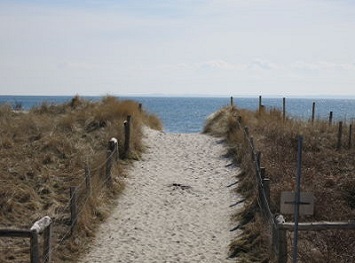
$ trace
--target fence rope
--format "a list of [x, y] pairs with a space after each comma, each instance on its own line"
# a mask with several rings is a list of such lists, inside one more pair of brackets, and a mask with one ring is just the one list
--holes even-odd
[[257, 188], [258, 194], [261, 190], [261, 196], [263, 200], [261, 200], [259, 194], [257, 195], [257, 202], [259, 207], [263, 212], [266, 208], [267, 217], [266, 215], [267, 220], [273, 227], [277, 227], [273, 213], [271, 211], [269, 203], [267, 199], [266, 194], [264, 190], [264, 186], [262, 180], [261, 172], [260, 168], [257, 163], [256, 157], [255, 146], [250, 136], [249, 131], [248, 133], [245, 125], [244, 128], [241, 122], [237, 119], [237, 123], [239, 127], [243, 127], [242, 130], [243, 130], [244, 137], [248, 145], [253, 158], [252, 163], [254, 164], [256, 172], [257, 182], [258, 184], [254, 187]]
[[[64, 240], [68, 238], [71, 234], [71, 228], [69, 228], [62, 237], [56, 245], [45, 255], [43, 260], [45, 261], [49, 259], [52, 254], [63, 244]], [[116, 152], [117, 151], [111, 151], [110, 155], [108, 155], [104, 161], [93, 169], [90, 169], [91, 173], [92, 174], [93, 174], [103, 168], [107, 163], [109, 159], [113, 157]], [[85, 198], [84, 202], [79, 207], [78, 205], [77, 219], [82, 214], [91, 195], [86, 195]], [[100, 182], [97, 193], [100, 194], [104, 191], [104, 187], [107, 183], [109, 179], [110, 178], [106, 178], [106, 179]], [[62, 209], [60, 211], [63, 213], [70, 208], [70, 202], [73, 200], [74, 194], [68, 201], [67, 205]], [[76, 188], [74, 192], [74, 193], [78, 193], [80, 189], [81, 185], [82, 187], [86, 181], [85, 177]], [[56, 222], [56, 220], [53, 220], [52, 224], [54, 225]], [[83, 168], [82, 171], [84, 172]]]

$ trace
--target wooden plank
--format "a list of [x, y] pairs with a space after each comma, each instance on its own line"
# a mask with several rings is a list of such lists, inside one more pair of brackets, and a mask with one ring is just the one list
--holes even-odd
[[[298, 230], [305, 231], [318, 231], [322, 230], [339, 229], [354, 229], [355, 231], [355, 221], [343, 222], [335, 222], [322, 221], [318, 222], [309, 222], [299, 223], [299, 225]], [[289, 231], [293, 231], [294, 229], [294, 223], [292, 222], [286, 222], [279, 225], [279, 229], [284, 229]]]
[[18, 237], [27, 238], [31, 237], [31, 231], [27, 230], [8, 229], [0, 229], [0, 237]]
[[[302, 215], [313, 215], [314, 211], [314, 197], [313, 193], [300, 192], [300, 199], [299, 214]], [[281, 214], [294, 214], [295, 197], [295, 193], [293, 192], [282, 192], [281, 195], [280, 210]]]

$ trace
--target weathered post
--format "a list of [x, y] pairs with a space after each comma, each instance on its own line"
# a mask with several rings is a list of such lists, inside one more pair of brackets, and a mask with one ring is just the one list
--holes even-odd
[[124, 151], [124, 158], [127, 158], [129, 154], [130, 148], [130, 140], [131, 134], [130, 136], [131, 128], [131, 116], [129, 115], [128, 114], [127, 119], [124, 123], [125, 136]]
[[142, 110], [142, 103], [139, 103], [139, 111], [141, 114]]
[[311, 120], [312, 124], [314, 123], [315, 115], [315, 102], [313, 102], [312, 105], [312, 116]]
[[259, 104], [258, 108], [259, 114], [261, 112], [262, 104], [262, 96], [259, 96]]
[[260, 167], [260, 173], [265, 194], [267, 203], [269, 206], [270, 202], [270, 179], [268, 178], [266, 178], [266, 168], [264, 167]]
[[352, 145], [352, 124], [350, 124], [349, 127], [349, 135], [348, 148], [351, 149]]
[[253, 136], [250, 136], [249, 141], [250, 139], [250, 145], [252, 157], [252, 161], [255, 161], [254, 150], [254, 141]]
[[277, 229], [278, 235], [277, 234], [278, 250], [278, 263], [287, 263], [287, 239], [286, 230], [281, 228], [280, 225], [280, 224], [277, 225]]
[[113, 137], [113, 138], [110, 139], [108, 149], [109, 150], [112, 152], [115, 157], [116, 162], [117, 162], [119, 158], [118, 141], [117, 139]]
[[[45, 216], [39, 220], [34, 223], [30, 230], [31, 232], [31, 260], [32, 258], [32, 250], [33, 252], [34, 258], [39, 256], [38, 234], [43, 233], [44, 237], [43, 246], [43, 262], [46, 263], [50, 262], [51, 256], [51, 227], [52, 221], [50, 217], [49, 216]], [[36, 236], [34, 233], [37, 233], [37, 238]], [[40, 261], [36, 261], [34, 262], [38, 262]]]
[[232, 108], [234, 105], [234, 101], [232, 95], [230, 98], [230, 104]]
[[107, 156], [106, 165], [105, 180], [105, 184], [106, 182], [107, 186], [111, 186], [112, 184], [112, 178], [111, 174], [112, 166], [112, 161], [114, 152], [110, 151], [112, 150], [107, 150]]
[[339, 123], [338, 130], [338, 134], [337, 138], [338, 136], [337, 145], [337, 149], [338, 151], [341, 147], [341, 143], [343, 128], [343, 123], [341, 120]]
[[330, 111], [329, 116], [329, 126], [331, 126], [333, 121], [333, 111]]
[[30, 262], [33, 263], [39, 263], [39, 248], [38, 237], [38, 233], [36, 229], [33, 229], [32, 231], [31, 229], [30, 247], [30, 258], [31, 258]]
[[283, 97], [283, 122], [285, 122], [286, 118], [286, 99], [287, 98]]
[[263, 179], [266, 177], [266, 168], [264, 167], [260, 167], [260, 172], [262, 180]]
[[43, 250], [43, 263], [49, 263], [51, 260], [51, 244], [52, 228], [52, 224], [49, 224], [45, 229], [43, 235], [44, 235]]
[[297, 163], [297, 167], [296, 186], [295, 195], [294, 216], [294, 232], [293, 253], [293, 263], [297, 263], [298, 255], [298, 233], [299, 215], [301, 187], [302, 162], [302, 154], [303, 142], [303, 138], [302, 136], [298, 136], [298, 142]]
[[77, 218], [77, 187], [72, 187], [74, 186], [70, 187], [70, 208], [71, 216], [70, 223], [71, 229], [71, 233], [72, 235], [74, 231], [76, 226]]
[[263, 178], [262, 181], [264, 190], [267, 203], [267, 205], [270, 205], [270, 179], [268, 178]]

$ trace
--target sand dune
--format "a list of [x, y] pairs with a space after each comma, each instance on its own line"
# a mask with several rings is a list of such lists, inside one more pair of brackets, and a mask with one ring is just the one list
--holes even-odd
[[117, 206], [108, 219], [100, 228], [96, 238], [86, 254], [79, 262], [140, 262], [155, 263], [166, 262], [234, 262], [228, 258], [228, 246], [235, 232], [229, 232], [232, 227], [231, 216], [238, 208], [228, 206], [240, 199], [227, 185], [234, 181], [238, 169], [230, 165], [230, 161], [222, 156], [226, 151], [218, 139], [199, 134], [171, 134], [150, 130], [145, 130], [145, 142], [148, 148], [141, 161], [137, 161], [132, 169], [131, 174], [126, 180], [126, 189], [120, 197]]

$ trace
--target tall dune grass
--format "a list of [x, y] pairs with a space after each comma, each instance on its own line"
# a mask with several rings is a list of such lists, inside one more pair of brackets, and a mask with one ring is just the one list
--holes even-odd
[[[231, 245], [233, 255], [239, 255], [239, 260], [247, 262], [271, 262], [275, 260], [271, 255], [268, 242], [271, 234], [262, 219], [257, 204], [257, 188], [254, 169], [251, 165], [251, 158], [243, 139], [242, 130], [238, 129], [236, 121], [237, 116], [241, 116], [244, 125], [248, 126], [250, 133], [253, 137], [256, 149], [261, 152], [261, 165], [266, 168], [267, 175], [271, 181], [271, 209], [274, 214], [279, 214], [281, 191], [294, 191], [295, 185], [297, 154], [297, 136], [302, 135], [304, 139], [303, 152], [302, 177], [301, 187], [303, 192], [312, 192], [315, 196], [315, 212], [313, 216], [301, 216], [300, 222], [327, 221], [344, 221], [353, 220], [355, 213], [355, 145], [348, 148], [349, 124], [345, 124], [341, 149], [337, 149], [337, 124], [329, 125], [328, 121], [317, 120], [313, 123], [299, 120], [286, 118], [284, 123], [281, 111], [273, 109], [265, 109], [261, 111], [248, 111], [229, 107], [220, 110], [206, 125], [206, 131], [226, 138], [236, 162], [242, 167], [243, 171], [239, 178], [238, 191], [247, 197], [245, 210], [235, 217], [240, 221], [244, 234]], [[316, 232], [300, 232], [299, 249], [299, 262], [351, 262], [355, 253], [355, 231], [329, 231]], [[292, 215], [286, 215], [286, 221], [293, 221]], [[291, 242], [289, 242], [289, 254], [292, 255]], [[289, 234], [289, 240], [293, 240]]]
[[[138, 158], [144, 149], [142, 142], [142, 129], [144, 125], [157, 129], [161, 129], [161, 123], [156, 116], [139, 110], [138, 103], [133, 101], [122, 101], [109, 96], [98, 102], [91, 102], [76, 96], [70, 102], [58, 105], [45, 103], [27, 112], [14, 112], [9, 105], [0, 105], [0, 228], [29, 229], [34, 222], [44, 216], [48, 215], [54, 220], [53, 245], [53, 262], [75, 261], [76, 256], [95, 233], [96, 225], [106, 218], [117, 195], [122, 191], [123, 185], [122, 179], [131, 160], [120, 161], [113, 166], [113, 184], [110, 188], [104, 187], [102, 178], [108, 142], [112, 137], [118, 138], [121, 152], [123, 150], [124, 134], [123, 123], [128, 115], [132, 116], [132, 132], [131, 157]], [[0, 239], [0, 262], [28, 262], [29, 254], [27, 241], [19, 239]], [[84, 208], [80, 211], [76, 232], [73, 236], [68, 235], [69, 223], [69, 186], [78, 186], [79, 206]], [[83, 191], [84, 173], [85, 164], [91, 168], [92, 178], [92, 193], [88, 199]]]

